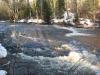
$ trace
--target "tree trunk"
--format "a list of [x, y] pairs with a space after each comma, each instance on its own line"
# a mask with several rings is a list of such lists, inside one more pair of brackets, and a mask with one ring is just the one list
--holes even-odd
[[75, 9], [73, 9], [75, 13], [76, 22], [78, 22], [79, 18], [78, 13], [78, 7], [77, 0], [73, 0], [73, 8]]
[[94, 24], [95, 22], [95, 18], [96, 11], [95, 7], [96, 9], [95, 4], [95, 0], [93, 0], [93, 7], [94, 9], [93, 18]]

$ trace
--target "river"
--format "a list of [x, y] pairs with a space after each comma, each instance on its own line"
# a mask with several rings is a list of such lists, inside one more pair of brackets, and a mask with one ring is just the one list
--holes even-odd
[[[59, 50], [59, 46], [60, 47], [63, 45], [68, 45], [73, 50], [78, 51], [76, 52], [88, 51], [96, 54], [99, 62], [100, 62], [100, 30], [99, 28], [95, 29], [76, 28], [72, 27], [63, 27], [55, 25], [41, 25], [35, 24], [17, 23], [13, 24], [13, 23], [2, 22], [2, 24], [0, 21], [0, 42], [9, 50], [7, 51], [13, 54], [15, 53], [23, 53], [26, 55], [21, 54], [21, 55], [19, 54], [18, 57], [21, 56], [22, 58], [23, 60], [27, 60], [33, 62], [35, 64], [36, 62], [38, 66], [35, 66], [34, 69], [36, 69], [36, 72], [32, 73], [35, 74], [40, 75], [41, 72], [41, 75], [50, 75], [50, 73], [54, 68], [52, 75], [59, 74], [59, 75], [63, 73], [65, 73], [62, 75], [66, 75], [65, 70], [64, 72], [65, 67], [63, 66], [66, 64], [68, 64], [63, 60], [66, 59], [65, 56], [68, 56], [69, 52], [70, 51], [63, 50]], [[42, 69], [42, 70], [39, 74], [37, 70], [41, 71], [39, 70]], [[20, 73], [20, 70], [16, 70], [19, 71], [14, 75], [17, 75], [17, 73]], [[64, 62], [62, 65], [61, 67], [61, 64], [59, 63]], [[15, 42], [18, 45], [16, 46], [15, 47]], [[61, 69], [62, 66], [64, 67], [62, 70]], [[21, 51], [19, 51], [20, 49], [21, 47]], [[58, 72], [58, 68], [60, 68], [59, 70]], [[19, 57], [18, 62], [20, 59]], [[20, 75], [22, 74], [23, 75], [22, 72]], [[23, 58], [26, 57], [25, 59]], [[10, 49], [11, 48], [13, 49]], [[30, 59], [27, 59], [28, 58]], [[56, 60], [58, 61], [55, 61]], [[38, 68], [35, 68], [36, 67]]]

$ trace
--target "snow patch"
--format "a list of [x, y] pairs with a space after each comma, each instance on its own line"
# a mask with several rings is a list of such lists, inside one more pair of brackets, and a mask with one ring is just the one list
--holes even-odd
[[82, 26], [86, 28], [93, 27], [98, 27], [100, 26], [96, 23], [91, 22], [91, 20], [89, 19], [79, 18], [79, 21], [81, 25], [84, 25]]
[[26, 22], [26, 19], [22, 19], [17, 21], [18, 23], [22, 23]]
[[7, 72], [4, 70], [0, 70], [0, 75], [7, 75]]
[[57, 19], [55, 18], [51, 20], [51, 23], [63, 23], [64, 19]]
[[27, 23], [43, 23], [45, 22], [41, 19], [31, 19], [33, 18], [29, 19], [28, 18]]
[[5, 58], [7, 55], [7, 51], [0, 43], [0, 58]]

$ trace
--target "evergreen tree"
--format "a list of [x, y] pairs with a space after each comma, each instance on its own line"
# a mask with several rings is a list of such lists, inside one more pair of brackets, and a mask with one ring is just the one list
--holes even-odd
[[59, 17], [60, 19], [63, 15], [65, 7], [65, 3], [64, 0], [57, 0], [56, 5], [56, 10], [55, 8], [58, 19]]
[[44, 21], [48, 24], [50, 24], [51, 17], [52, 11], [51, 13], [50, 2], [49, 1], [51, 0], [43, 0], [43, 11], [42, 9], [43, 17]]

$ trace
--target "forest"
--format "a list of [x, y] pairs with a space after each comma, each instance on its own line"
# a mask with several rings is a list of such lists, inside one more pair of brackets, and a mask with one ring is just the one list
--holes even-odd
[[70, 10], [75, 13], [75, 15], [76, 19], [81, 18], [86, 18], [90, 19], [94, 21], [99, 21], [100, 19], [100, 0], [1, 0], [0, 3], [1, 4], [0, 9], [0, 19], [3, 20], [8, 20], [12, 18], [13, 15], [16, 19], [16, 20], [21, 19], [27, 19], [31, 17], [33, 18], [42, 19], [47, 22], [49, 23], [50, 20], [55, 18], [59, 19], [63, 18], [64, 11], [68, 9], [68, 8], [72, 9]]

